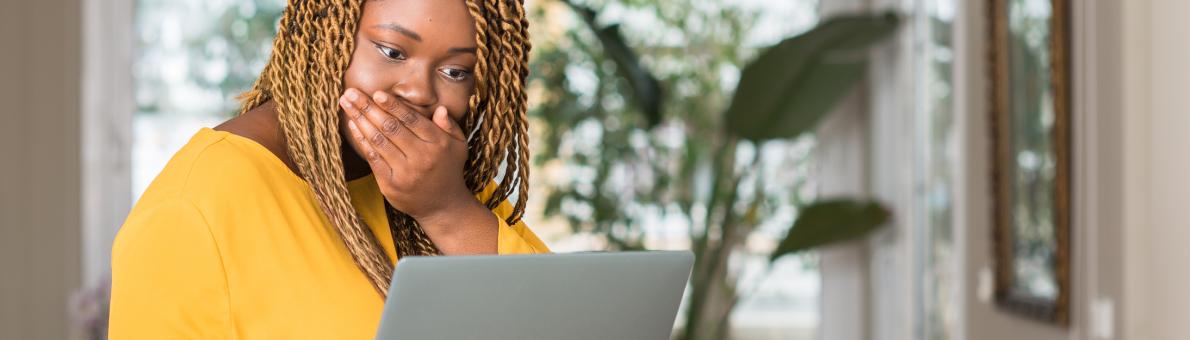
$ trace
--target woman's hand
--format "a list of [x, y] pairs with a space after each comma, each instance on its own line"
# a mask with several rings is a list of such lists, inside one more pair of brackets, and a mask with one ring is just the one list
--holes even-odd
[[[477, 238], [487, 239], [490, 230], [490, 246], [477, 245], [495, 252], [495, 216], [480, 203], [466, 186], [463, 171], [467, 155], [467, 145], [462, 130], [449, 116], [446, 107], [438, 106], [432, 115], [432, 120], [400, 104], [392, 95], [379, 91], [369, 97], [355, 89], [347, 89], [338, 102], [347, 114], [349, 135], [358, 143], [375, 176], [382, 194], [392, 206], [408, 214], [416, 220], [444, 253], [457, 241], [475, 242]], [[480, 249], [473, 244], [463, 244], [461, 249]]]

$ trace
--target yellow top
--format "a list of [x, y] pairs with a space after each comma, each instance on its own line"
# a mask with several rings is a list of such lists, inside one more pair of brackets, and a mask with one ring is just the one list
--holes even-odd
[[[113, 339], [373, 339], [384, 302], [357, 267], [319, 206], [306, 182], [287, 168], [276, 156], [255, 141], [227, 132], [203, 128], [167, 164], [133, 208], [114, 242], [112, 258], [112, 287], [109, 336]], [[391, 259], [397, 259], [383, 207], [383, 197], [371, 175], [348, 182], [352, 201]], [[548, 248], [522, 222], [510, 227], [503, 221], [512, 210], [507, 201], [493, 211], [499, 217], [498, 250], [500, 254], [549, 252]], [[494, 187], [489, 186], [478, 198], [489, 197]]]

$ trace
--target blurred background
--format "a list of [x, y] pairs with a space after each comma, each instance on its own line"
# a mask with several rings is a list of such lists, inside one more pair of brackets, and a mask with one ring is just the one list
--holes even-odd
[[[1190, 314], [1190, 275], [1175, 264], [1190, 256], [1190, 223], [1179, 214], [1189, 200], [1190, 98], [1184, 95], [1190, 52], [1180, 32], [1190, 32], [1190, 3], [1174, 0], [621, 0], [526, 0], [533, 45], [529, 94], [533, 165], [526, 223], [555, 251], [690, 249], [698, 259], [674, 328], [674, 339], [1190, 339], [1183, 317]], [[105, 331], [111, 243], [128, 210], [169, 159], [199, 128], [214, 126], [237, 113], [236, 95], [249, 87], [266, 61], [285, 0], [51, 0], [8, 2], [0, 17], [0, 102], [6, 103], [0, 128], [0, 339], [102, 339]]]

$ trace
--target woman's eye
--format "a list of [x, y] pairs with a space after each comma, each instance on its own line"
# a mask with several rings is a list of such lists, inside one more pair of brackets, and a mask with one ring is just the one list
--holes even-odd
[[470, 72], [465, 70], [449, 68], [447, 68], [440, 71], [443, 75], [453, 80], [463, 80], [467, 78], [470, 74]]
[[382, 45], [376, 44], [376, 48], [382, 55], [388, 59], [393, 60], [403, 60], [405, 57], [401, 52], [391, 48]]

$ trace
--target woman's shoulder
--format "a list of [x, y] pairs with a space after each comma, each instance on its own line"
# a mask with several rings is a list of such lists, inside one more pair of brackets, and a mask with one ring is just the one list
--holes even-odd
[[225, 131], [202, 128], [170, 159], [142, 196], [136, 205], [149, 204], [173, 197], [186, 199], [195, 202], [211, 200], [226, 200], [238, 197], [251, 196], [251, 192], [274, 190], [279, 185], [289, 187], [301, 187], [302, 180], [268, 149], [254, 140]]

